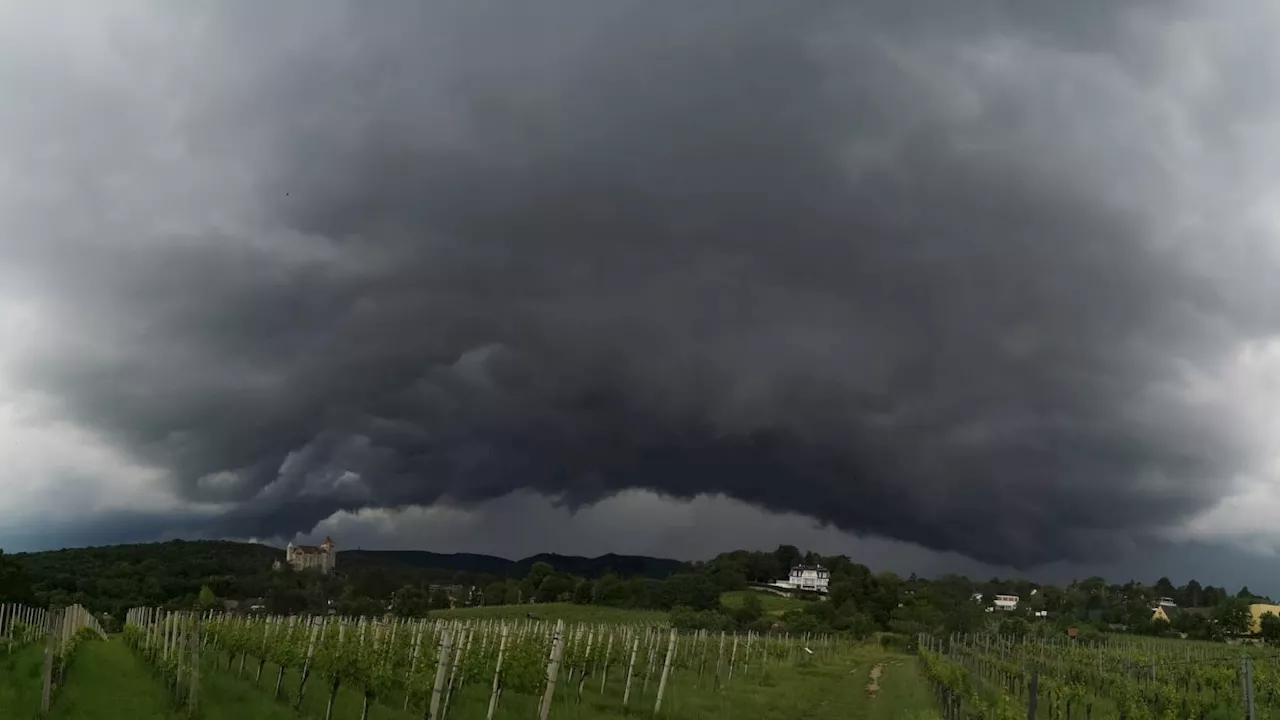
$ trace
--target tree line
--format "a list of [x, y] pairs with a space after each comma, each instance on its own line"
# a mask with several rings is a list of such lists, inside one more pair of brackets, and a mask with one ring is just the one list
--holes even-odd
[[[863, 636], [876, 632], [974, 632], [993, 628], [1006, 634], [1058, 633], [1075, 626], [1084, 633], [1115, 631], [1212, 639], [1249, 630], [1249, 603], [1271, 601], [1244, 588], [1234, 593], [1192, 580], [1177, 587], [1166, 577], [1149, 585], [1134, 581], [1118, 585], [1095, 576], [1060, 586], [1017, 579], [974, 580], [955, 574], [929, 579], [873, 570], [844, 556], [825, 556], [784, 544], [772, 551], [735, 551], [684, 566], [666, 577], [620, 576], [585, 577], [544, 562], [534, 562], [524, 578], [383, 564], [339, 568], [334, 574], [271, 569], [279, 549], [237, 543], [178, 542], [58, 551], [20, 556], [0, 555], [0, 601], [55, 605], [81, 604], [98, 614], [120, 617], [131, 607], [148, 605], [178, 609], [222, 607], [225, 600], [259, 603], [271, 613], [332, 612], [349, 615], [419, 615], [450, 606], [535, 604], [565, 602], [671, 612], [672, 623], [689, 628], [843, 632]], [[722, 604], [723, 593], [775, 582], [798, 564], [823, 564], [830, 572], [829, 593], [781, 613], [767, 613], [755, 592], [734, 608]], [[993, 611], [992, 600], [998, 594], [1017, 595], [1021, 601], [1016, 613]], [[1169, 622], [1153, 619], [1152, 607], [1163, 597], [1177, 604], [1168, 610]], [[1280, 641], [1280, 619], [1266, 618], [1262, 633]]]

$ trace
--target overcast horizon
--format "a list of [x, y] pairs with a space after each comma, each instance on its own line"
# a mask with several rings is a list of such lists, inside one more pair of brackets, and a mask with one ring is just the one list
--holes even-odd
[[5, 551], [171, 538], [339, 539], [344, 546], [392, 543], [441, 552], [691, 555], [792, 544], [901, 573], [1198, 581], [1279, 595], [1280, 491], [1280, 106], [1280, 7], [1268, 2], [965, 0], [810, 2], [711, 0], [673, 7], [639, 0], [486, 1], [233, 0], [0, 3], [0, 412], [0, 545]]

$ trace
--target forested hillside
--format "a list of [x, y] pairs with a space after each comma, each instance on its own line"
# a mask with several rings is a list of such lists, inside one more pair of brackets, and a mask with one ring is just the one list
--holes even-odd
[[[1006, 636], [1065, 633], [1072, 625], [1088, 631], [1115, 631], [1212, 639], [1249, 632], [1250, 603], [1270, 601], [1242, 587], [1237, 593], [1191, 581], [1177, 587], [1165, 577], [1148, 586], [1132, 580], [1120, 585], [1094, 576], [1059, 587], [1018, 579], [978, 581], [953, 575], [929, 579], [873, 571], [845, 556], [823, 556], [782, 545], [773, 552], [737, 551], [692, 564], [649, 558], [608, 556], [592, 559], [543, 555], [517, 562], [479, 555], [440, 555], [428, 553], [356, 551], [340, 552], [335, 574], [271, 568], [284, 554], [276, 548], [242, 543], [173, 541], [167, 543], [75, 549], [0, 557], [0, 602], [30, 602], [41, 606], [81, 604], [96, 613], [119, 618], [132, 606], [160, 606], [172, 609], [207, 609], [246, 600], [274, 614], [323, 613], [417, 616], [448, 607], [563, 603], [666, 612], [675, 627], [800, 632], [837, 631], [862, 636], [881, 629], [911, 637], [920, 632], [951, 633], [996, 632]], [[825, 600], [766, 607], [765, 596], [745, 589], [780, 578], [796, 563], [823, 564], [831, 573], [830, 591]], [[992, 600], [997, 593], [1021, 597], [1017, 612], [993, 613]], [[1151, 607], [1160, 598], [1172, 598], [1178, 607], [1168, 610], [1169, 621], [1155, 619]], [[1264, 624], [1263, 635], [1280, 643], [1280, 620]]]
[[592, 558], [541, 555], [519, 561], [475, 554], [441, 554], [417, 551], [379, 551], [355, 550], [338, 552], [338, 573], [332, 577], [272, 570], [273, 563], [283, 557], [283, 550], [265, 545], [217, 541], [176, 541], [171, 542], [70, 549], [13, 555], [25, 570], [36, 600], [41, 606], [78, 604], [117, 615], [131, 607], [149, 605], [191, 606], [206, 586], [216, 598], [238, 599], [259, 598], [282, 609], [335, 598], [354, 603], [361, 598], [384, 600], [406, 585], [424, 589], [432, 585], [489, 586], [496, 582], [528, 577], [533, 566], [542, 561], [567, 574], [594, 579], [611, 573], [627, 579], [634, 576], [661, 579], [686, 566], [678, 561], [643, 557], [608, 555]]

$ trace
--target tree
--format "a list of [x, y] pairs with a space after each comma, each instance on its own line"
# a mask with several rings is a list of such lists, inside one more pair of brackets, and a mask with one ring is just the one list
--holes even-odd
[[741, 626], [745, 626], [759, 619], [763, 616], [763, 606], [759, 597], [755, 592], [748, 593], [743, 596], [742, 604], [734, 610], [733, 615], [736, 622]]
[[0, 549], [0, 601], [18, 603], [29, 604], [33, 602], [33, 596], [31, 582], [23, 566], [17, 559], [10, 555], [6, 555]]
[[592, 581], [586, 580], [580, 580], [574, 589], [573, 600], [574, 604], [591, 604], [593, 600], [595, 585]]
[[781, 545], [775, 550], [774, 555], [782, 572], [788, 573], [791, 567], [795, 566], [799, 561], [801, 557], [801, 553], [795, 546], [789, 545]]
[[1203, 600], [1203, 589], [1199, 582], [1192, 578], [1185, 587], [1179, 600], [1179, 604], [1190, 607], [1200, 607]]
[[500, 581], [493, 583], [486, 587], [483, 593], [483, 603], [487, 606], [495, 606], [507, 604], [507, 599], [508, 583]]
[[1260, 619], [1260, 633], [1265, 642], [1272, 645], [1280, 644], [1280, 617], [1270, 611], [1262, 615]]
[[436, 589], [431, 592], [429, 603], [431, 609], [446, 609], [450, 608], [452, 604], [448, 594], [442, 589]]
[[208, 585], [204, 585], [201, 589], [196, 601], [196, 609], [203, 611], [214, 610], [220, 608], [221, 604], [211, 589]]
[[1250, 614], [1248, 603], [1241, 599], [1228, 597], [1215, 606], [1213, 613], [1214, 622], [1223, 633], [1239, 635], [1247, 633], [1250, 628]]
[[401, 617], [416, 617], [425, 616], [429, 608], [429, 599], [426, 592], [419, 587], [407, 585], [393, 593], [391, 605], [391, 613]]
[[548, 577], [554, 574], [555, 570], [551, 565], [545, 562], [540, 561], [533, 563], [526, 578], [528, 583], [532, 588], [537, 589], [543, 582]]

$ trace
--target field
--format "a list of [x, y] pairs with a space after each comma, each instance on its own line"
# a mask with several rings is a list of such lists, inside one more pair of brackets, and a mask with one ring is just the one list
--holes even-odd
[[1254, 720], [1280, 720], [1280, 655], [1270, 648], [1172, 640], [1152, 640], [1127, 636], [1112, 636], [1102, 642], [1078, 642], [1065, 638], [1033, 641], [989, 636], [960, 636], [944, 639], [920, 636], [920, 658], [923, 673], [941, 701], [945, 717], [1019, 720], [1033, 716], [1053, 720], [1150, 720], [1169, 718], [1224, 720], [1246, 717], [1245, 708], [1252, 706]]
[[[570, 720], [619, 720], [640, 715], [686, 720], [709, 718], [840, 720], [935, 720], [934, 698], [911, 655], [831, 637], [789, 637], [672, 631], [649, 614], [612, 615], [630, 622], [612, 624], [501, 616], [496, 608], [421, 620], [375, 619], [249, 618], [138, 610], [131, 613], [124, 634], [102, 639], [92, 632], [68, 647], [65, 675], [55, 688], [50, 718], [72, 720], [298, 720], [305, 718], [396, 720], [431, 718], [515, 720], [542, 717]], [[26, 720], [39, 714], [43, 636], [27, 634], [26, 642], [0, 657], [0, 718]]]
[[570, 603], [547, 603], [534, 605], [510, 605], [464, 608], [434, 611], [429, 614], [432, 618], [487, 620], [515, 620], [532, 618], [551, 621], [562, 620], [571, 623], [640, 624], [666, 624], [669, 615], [663, 611], [633, 610], [594, 605], [582, 605]]

